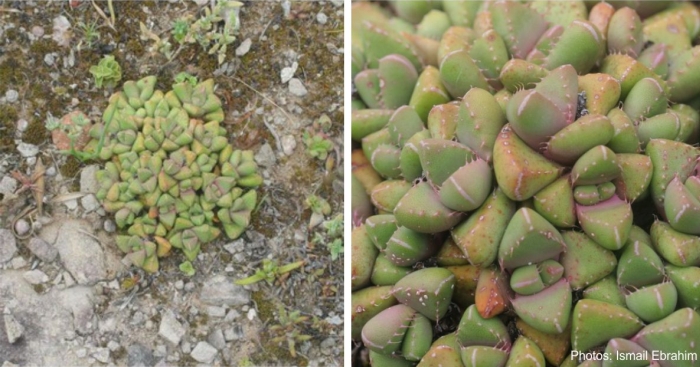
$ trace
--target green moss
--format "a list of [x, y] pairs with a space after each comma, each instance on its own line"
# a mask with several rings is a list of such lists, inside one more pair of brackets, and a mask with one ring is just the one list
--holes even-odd
[[76, 158], [72, 156], [68, 156], [65, 164], [60, 167], [59, 169], [64, 178], [75, 178], [80, 170], [80, 162]]
[[4, 95], [10, 85], [18, 85], [20, 80], [19, 79], [21, 73], [16, 72], [21, 69], [19, 62], [13, 57], [8, 57], [4, 62], [0, 63], [0, 94]]
[[22, 140], [27, 143], [31, 144], [38, 145], [42, 144], [48, 141], [50, 134], [46, 128], [43, 121], [39, 120], [38, 118], [34, 118], [29, 124], [27, 128], [22, 135]]
[[15, 147], [14, 139], [16, 124], [18, 117], [17, 111], [15, 107], [3, 104], [0, 107], [0, 152], [6, 151], [4, 152], [14, 151]]
[[41, 56], [40, 61], [41, 59], [43, 63], [43, 55], [59, 50], [59, 46], [53, 39], [47, 38], [41, 38], [30, 45], [29, 49], [30, 53], [34, 54], [37, 56]]

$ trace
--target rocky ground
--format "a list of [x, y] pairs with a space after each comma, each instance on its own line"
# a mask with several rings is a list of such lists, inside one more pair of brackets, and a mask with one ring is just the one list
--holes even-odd
[[[171, 35], [173, 21], [188, 14], [200, 17], [209, 0], [129, 1], [104, 1], [0, 1], [0, 311], [0, 366], [71, 366], [272, 365], [329, 366], [343, 364], [343, 253], [333, 261], [324, 222], [343, 212], [343, 3], [339, 0], [325, 2], [245, 1], [240, 14], [241, 27], [236, 41], [230, 45], [222, 64], [196, 44], [186, 45], [169, 57], [153, 47], [154, 41], [141, 39], [140, 22], [178, 49]], [[183, 70], [201, 79], [214, 78], [226, 115], [224, 123], [236, 148], [253, 149], [264, 179], [250, 229], [236, 241], [220, 239], [205, 246], [194, 264], [195, 275], [187, 276], [178, 267], [185, 257], [177, 251], [161, 261], [160, 271], [152, 275], [125, 265], [114, 241], [119, 230], [94, 196], [98, 184], [93, 177], [101, 162], [82, 162], [57, 150], [56, 139], [45, 127], [46, 118], [80, 110], [97, 122], [112, 91], [96, 87], [89, 69], [105, 55], [114, 55], [122, 68], [124, 81], [156, 74], [159, 89], [168, 90], [175, 75]], [[233, 281], [252, 275], [265, 258], [283, 264], [304, 260], [304, 265], [269, 284], [264, 281], [246, 286], [235, 285]], [[304, 132], [321, 133], [334, 145], [326, 160], [311, 157], [302, 137]], [[304, 205], [306, 198], [313, 193], [329, 202], [333, 212], [321, 218]], [[287, 342], [295, 334], [312, 336], [308, 341], [296, 341], [294, 357]], [[285, 316], [298, 310], [299, 322], [285, 324]]]

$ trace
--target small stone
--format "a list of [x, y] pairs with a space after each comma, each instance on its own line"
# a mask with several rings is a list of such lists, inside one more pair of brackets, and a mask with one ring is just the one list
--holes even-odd
[[214, 306], [208, 306], [206, 310], [207, 314], [212, 317], [224, 317], [226, 314], [226, 309], [222, 307]]
[[4, 317], [5, 327], [8, 340], [10, 344], [14, 344], [14, 343], [23, 336], [24, 328], [15, 317], [11, 314], [5, 312]]
[[250, 49], [252, 44], [252, 40], [249, 38], [247, 38], [236, 48], [235, 52], [236, 56], [240, 57], [243, 56], [248, 53]]
[[210, 344], [218, 350], [222, 350], [226, 345], [226, 341], [223, 334], [222, 330], [217, 328], [210, 333], [207, 339], [208, 343]]
[[45, 174], [48, 177], [52, 177], [56, 176], [57, 171], [55, 166], [51, 165], [53, 166], [50, 166], [46, 169]]
[[248, 320], [252, 321], [253, 320], [254, 320], [257, 314], [256, 310], [253, 308], [252, 308], [248, 311], [247, 316]]
[[227, 322], [230, 322], [240, 317], [240, 313], [236, 310], [230, 310], [227, 314], [225, 318], [226, 323]]
[[23, 132], [27, 129], [29, 124], [27, 120], [23, 119], [21, 119], [17, 121], [17, 131], [19, 132]]
[[296, 78], [292, 78], [289, 82], [289, 92], [294, 95], [299, 97], [303, 97], [308, 93], [302, 82], [298, 79]]
[[108, 342], [107, 347], [110, 351], [115, 351], [119, 349], [120, 348], [120, 344], [113, 340], [112, 340]]
[[39, 148], [35, 145], [22, 142], [17, 145], [17, 149], [21, 155], [21, 156], [25, 158], [32, 157], [36, 156], [39, 152]]
[[19, 95], [17, 91], [13, 89], [10, 89], [6, 91], [5, 95], [5, 99], [7, 103], [13, 103], [17, 101], [19, 96]]
[[162, 316], [162, 317], [159, 329], [159, 335], [174, 345], [178, 345], [181, 339], [184, 335], [186, 331], [184, 327], [178, 322], [173, 312], [167, 309]]
[[286, 83], [290, 80], [291, 80], [295, 73], [298, 67], [298, 63], [297, 62], [293, 62], [293, 63], [290, 67], [286, 67], [281, 70], [281, 79], [282, 83]]
[[91, 194], [85, 196], [80, 199], [81, 200], [81, 204], [85, 210], [86, 213], [92, 212], [101, 206], [97, 199], [96, 199], [95, 195]]
[[103, 228], [104, 230], [109, 233], [112, 233], [116, 231], [116, 225], [111, 219], [107, 219], [104, 221]]
[[86, 167], [81, 171], [80, 180], [80, 191], [83, 193], [97, 193], [100, 185], [96, 177], [96, 174], [99, 169], [99, 165], [91, 165]]
[[297, 144], [296, 140], [294, 136], [290, 134], [291, 135], [286, 135], [281, 138], [281, 144], [285, 155], [290, 156], [293, 154], [295, 148], [296, 148]]
[[81, 348], [77, 350], [76, 351], [75, 353], [77, 357], [82, 358], [86, 357], [87, 355], [87, 349], [85, 348]]
[[187, 282], [184, 287], [184, 290], [187, 292], [191, 291], [195, 288], [195, 284], [192, 282]]
[[334, 325], [340, 325], [344, 323], [343, 319], [337, 315], [333, 315], [332, 317], [326, 318], [326, 321], [331, 324]]
[[73, 199], [74, 200], [68, 200], [63, 202], [63, 203], [69, 210], [73, 210], [77, 208], [78, 207], [78, 203], [77, 200]]
[[182, 290], [184, 287], [184, 282], [181, 280], [177, 280], [174, 285], [177, 290]]
[[24, 219], [19, 219], [15, 224], [15, 231], [19, 236], [23, 236], [27, 234], [31, 229], [31, 225]]
[[4, 263], [12, 259], [15, 254], [17, 250], [16, 244], [16, 240], [13, 234], [10, 230], [4, 229], [0, 229], [0, 264]]
[[2, 365], [1, 367], [20, 367], [20, 366], [11, 362], [7, 361], [5, 361]]
[[234, 306], [239, 306], [244, 305], [250, 302], [250, 293], [241, 286], [235, 284], [233, 280], [223, 275], [217, 275], [207, 280], [203, 285], [200, 294], [200, 300], [206, 304], [219, 306], [223, 305]]
[[34, 270], [28, 271], [23, 274], [23, 278], [28, 282], [33, 285], [40, 284], [47, 282], [50, 278], [43, 272], [40, 270], [36, 269]]
[[203, 363], [212, 363], [218, 352], [213, 346], [206, 342], [202, 342], [204, 341], [198, 343], [194, 349], [190, 354], [191, 357], [197, 361]]
[[110, 350], [107, 348], [98, 348], [90, 355], [98, 361], [102, 363], [107, 363], [109, 362], [110, 354]]
[[328, 19], [327, 15], [321, 12], [320, 12], [316, 14], [316, 19], [319, 24], [323, 25], [327, 23]]
[[274, 151], [268, 143], [263, 144], [255, 155], [255, 161], [260, 165], [266, 167], [271, 167], [276, 163], [276, 159]]
[[43, 36], [45, 32], [43, 28], [39, 26], [34, 26], [33, 28], [32, 26], [31, 32], [34, 36], [38, 38]]
[[234, 254], [241, 251], [245, 248], [246, 242], [245, 244], [245, 240], [241, 239], [235, 241], [224, 245], [224, 249], [229, 252], [229, 253]]
[[70, 287], [74, 285], [75, 283], [75, 281], [71, 274], [67, 271], [66, 271], [64, 272], [63, 273], [63, 279], [65, 283], [66, 287]]
[[156, 346], [154, 353], [154, 356], [159, 357], [163, 357], [167, 355], [167, 350], [166, 346], [161, 344], [161, 345]]
[[320, 345], [322, 353], [323, 352], [328, 352], [325, 354], [330, 354], [332, 348], [337, 345], [337, 343], [335, 339], [331, 337], [330, 337], [323, 340]]
[[21, 256], [16, 256], [18, 257], [14, 257], [11, 262], [11, 265], [14, 270], [18, 270], [24, 268], [28, 264], [26, 260]]
[[238, 340], [244, 337], [243, 332], [241, 325], [234, 325], [234, 326], [224, 331], [224, 338], [228, 341]]
[[184, 354], [189, 354], [191, 351], [191, 344], [187, 341], [183, 341], [181, 345], [181, 349]]
[[15, 191], [17, 190], [18, 181], [8, 175], [4, 175], [2, 179], [0, 181], [0, 194], [4, 195], [5, 196], [13, 196]]
[[58, 255], [58, 252], [56, 248], [46, 242], [42, 239], [37, 237], [32, 237], [29, 241], [26, 246], [33, 254], [43, 261], [49, 263], [54, 261]]
[[54, 64], [55, 60], [55, 58], [53, 54], [51, 53], [49, 53], [44, 56], [44, 61], [48, 66], [52, 66]]
[[127, 359], [127, 364], [129, 367], [144, 366], [150, 366], [154, 364], [155, 360], [151, 351], [151, 350], [143, 345], [137, 343], [130, 345], [127, 349], [128, 358]]

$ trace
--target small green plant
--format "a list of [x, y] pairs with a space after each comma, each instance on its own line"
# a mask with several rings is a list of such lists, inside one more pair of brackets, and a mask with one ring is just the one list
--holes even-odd
[[338, 259], [340, 254], [345, 252], [344, 251], [344, 244], [342, 239], [341, 238], [337, 238], [331, 242], [328, 246], [331, 253], [331, 259], [334, 261]]
[[52, 131], [60, 127], [60, 120], [55, 117], [49, 112], [45, 121], [45, 126], [48, 131]]
[[78, 32], [82, 34], [82, 37], [80, 41], [77, 46], [77, 49], [79, 52], [84, 44], [88, 49], [92, 48], [101, 37], [101, 35], [98, 30], [97, 22], [93, 21], [94, 22], [86, 23], [81, 21], [76, 24], [77, 26]]
[[195, 86], [197, 85], [198, 81], [197, 77], [190, 74], [186, 72], [180, 72], [174, 77], [174, 81], [175, 83], [179, 83], [188, 82], [190, 85]]
[[173, 52], [172, 45], [167, 38], [162, 38], [150, 29], [142, 22], [140, 22], [140, 39], [143, 41], [152, 41], [155, 43], [149, 48], [150, 52], [157, 52], [162, 54], [170, 61], [176, 56], [180, 49]]
[[247, 285], [256, 283], [260, 281], [264, 280], [271, 286], [275, 279], [286, 273], [299, 268], [303, 266], [304, 261], [300, 261], [281, 266], [279, 266], [276, 260], [263, 259], [262, 263], [262, 267], [256, 270], [255, 274], [247, 278], [235, 281], [236, 284], [241, 285]]
[[343, 236], [344, 227], [343, 214], [339, 214], [331, 220], [327, 221], [323, 223], [323, 227], [326, 229], [327, 233], [330, 238], [337, 238]]
[[189, 32], [190, 26], [190, 21], [186, 18], [180, 18], [173, 23], [172, 34], [174, 39], [180, 44], [184, 42]]
[[333, 148], [333, 143], [329, 140], [325, 138], [323, 134], [315, 134], [312, 136], [308, 131], [303, 134], [302, 139], [307, 148], [307, 152], [311, 157], [316, 158], [323, 161], [327, 158], [328, 154]]
[[311, 209], [313, 213], [324, 215], [331, 215], [331, 207], [329, 203], [324, 199], [316, 195], [311, 194], [306, 198], [305, 203], [306, 207]]
[[121, 79], [122, 77], [122, 72], [121, 67], [112, 55], [106, 55], [98, 64], [91, 66], [89, 70], [95, 79], [95, 85], [100, 89], [103, 85], [108, 88], [114, 88]]
[[195, 270], [191, 262], [189, 261], [185, 261], [179, 265], [179, 269], [186, 275], [188, 276], [192, 276], [195, 274]]
[[302, 316], [299, 310], [293, 311], [288, 313], [283, 307], [279, 307], [278, 320], [279, 324], [271, 326], [269, 329], [270, 333], [277, 335], [271, 339], [272, 342], [280, 344], [286, 343], [291, 356], [296, 358], [296, 344], [309, 340], [313, 337], [304, 334], [299, 330], [306, 325], [309, 320], [309, 316]]

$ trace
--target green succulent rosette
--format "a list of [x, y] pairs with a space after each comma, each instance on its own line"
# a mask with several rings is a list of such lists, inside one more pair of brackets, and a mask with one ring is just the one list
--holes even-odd
[[203, 245], [219, 237], [222, 229], [231, 240], [239, 237], [249, 225], [257, 197], [255, 189], [263, 182], [251, 151], [236, 150], [230, 143], [225, 128], [220, 125], [224, 117], [220, 99], [214, 93], [214, 83], [211, 79], [195, 85], [185, 82], [173, 85], [172, 90], [165, 93], [156, 89], [157, 77], [149, 76], [137, 81], [125, 81], [122, 90], [112, 95], [99, 123], [94, 125], [90, 131], [91, 140], [84, 150], [106, 163], [96, 175], [100, 185], [96, 195], [107, 212], [113, 213], [117, 227], [126, 232], [117, 239], [118, 246], [132, 263], [150, 272], [158, 271], [158, 258], [166, 256], [173, 247], [181, 250], [189, 260], [194, 260]]

